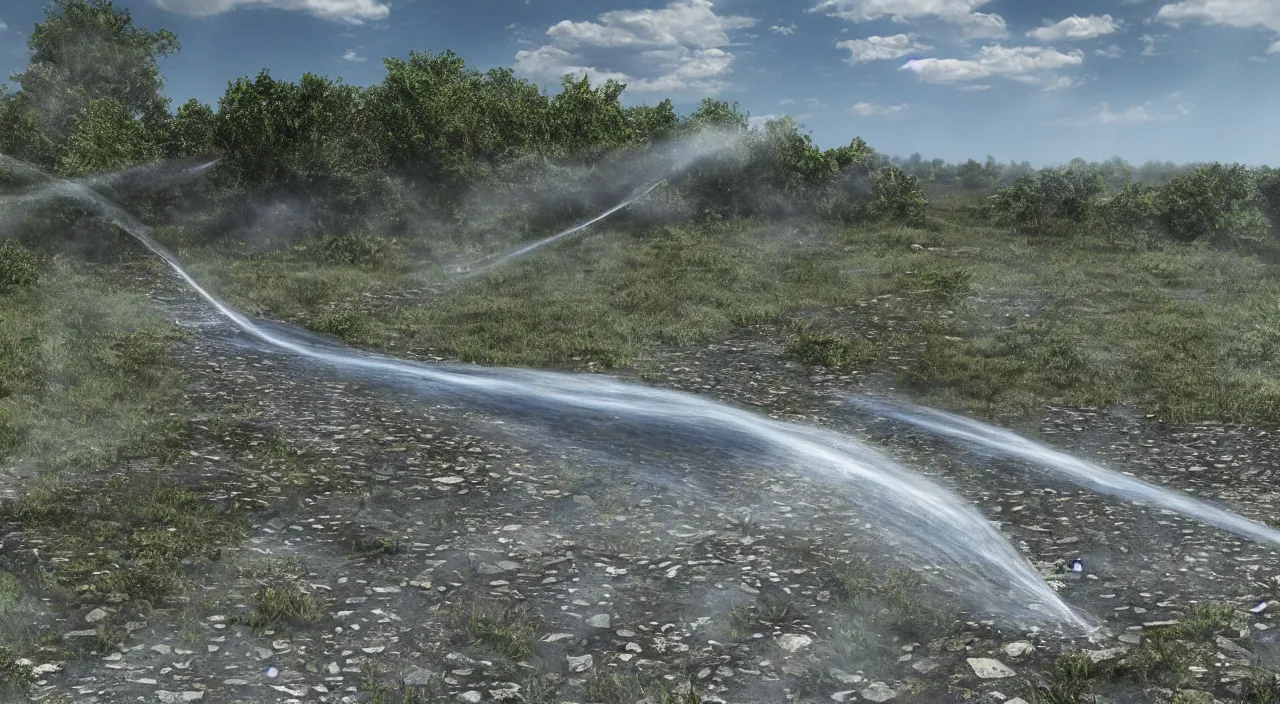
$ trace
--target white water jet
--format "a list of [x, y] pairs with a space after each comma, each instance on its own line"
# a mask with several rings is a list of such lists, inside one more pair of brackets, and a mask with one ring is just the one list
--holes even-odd
[[1280, 531], [1199, 499], [1131, 477], [1018, 435], [1008, 430], [935, 409], [862, 397], [849, 399], [849, 403], [864, 410], [899, 420], [935, 434], [979, 446], [1002, 455], [1015, 457], [1051, 471], [1079, 485], [1104, 494], [1146, 503], [1173, 511], [1202, 522], [1261, 542], [1280, 544]]
[[460, 274], [454, 281], [465, 280], [481, 274], [550, 244], [581, 231], [596, 223], [625, 208], [647, 195], [664, 182], [660, 180], [649, 185], [630, 197], [591, 219], [538, 241], [521, 247], [509, 253], [498, 256], [487, 263]]
[[271, 347], [341, 369], [403, 385], [407, 383], [506, 413], [520, 413], [550, 424], [565, 421], [579, 434], [598, 426], [608, 432], [631, 432], [630, 441], [677, 449], [682, 442], [702, 447], [727, 447], [769, 467], [786, 464], [858, 493], [858, 509], [868, 525], [899, 557], [916, 566], [943, 570], [946, 583], [974, 610], [1012, 625], [1050, 625], [1075, 631], [1095, 629], [1091, 622], [1070, 608], [984, 516], [950, 492], [858, 441], [829, 430], [773, 420], [685, 393], [627, 383], [604, 376], [461, 365], [427, 364], [371, 353], [292, 332], [282, 326], [257, 323], [212, 295], [187, 273], [175, 256], [154, 240], [145, 225], [107, 199], [84, 186], [63, 181], [58, 186], [66, 196], [90, 204], [167, 263], [177, 276], [239, 329]]

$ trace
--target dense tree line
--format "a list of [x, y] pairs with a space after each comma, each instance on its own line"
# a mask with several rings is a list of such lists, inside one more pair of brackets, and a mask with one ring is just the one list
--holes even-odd
[[623, 83], [565, 77], [554, 96], [503, 67], [480, 72], [452, 52], [411, 52], [407, 59], [387, 58], [382, 82], [364, 88], [309, 72], [293, 83], [264, 72], [232, 81], [215, 107], [191, 100], [172, 110], [157, 61], [181, 48], [174, 33], [136, 28], [129, 13], [106, 0], [54, 0], [29, 38], [30, 64], [13, 78], [17, 90], [0, 89], [0, 151], [70, 177], [164, 160], [221, 157], [209, 187], [224, 193], [290, 191], [308, 196], [328, 210], [403, 209], [405, 183], [411, 184], [433, 207], [447, 213], [478, 185], [537, 179], [550, 163], [588, 169], [644, 152], [656, 144], [713, 129], [734, 135], [733, 146], [681, 173], [672, 185], [702, 213], [724, 216], [773, 215], [796, 211], [843, 219], [876, 217], [918, 221], [924, 216], [923, 183], [995, 194], [990, 212], [998, 219], [1029, 234], [1068, 230], [1106, 218], [1109, 227], [1156, 228], [1182, 240], [1276, 219], [1280, 203], [1276, 172], [1231, 166], [1149, 163], [1136, 168], [1119, 158], [1093, 164], [1077, 159], [1064, 167], [1036, 170], [1027, 162], [1002, 164], [991, 157], [954, 164], [917, 155], [889, 160], [857, 137], [845, 147], [822, 150], [789, 118], [772, 120], [753, 130], [738, 105], [707, 98], [691, 115], [678, 115], [669, 99], [654, 105], [623, 106]]

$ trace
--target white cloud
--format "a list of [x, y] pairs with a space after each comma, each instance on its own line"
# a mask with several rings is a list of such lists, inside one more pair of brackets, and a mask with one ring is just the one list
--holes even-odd
[[7, 29], [7, 24], [2, 20], [0, 20], [0, 31], [3, 31]]
[[1142, 35], [1140, 38], [1145, 44], [1143, 51], [1141, 53], [1142, 56], [1154, 56], [1155, 52], [1156, 38], [1151, 35]]
[[387, 18], [390, 13], [390, 5], [379, 0], [152, 0], [159, 8], [195, 17], [207, 17], [242, 8], [269, 8], [304, 12], [326, 20], [360, 24], [368, 20], [379, 20]]
[[1085, 40], [1114, 33], [1119, 30], [1119, 23], [1109, 14], [1098, 16], [1088, 16], [1084, 17], [1073, 15], [1057, 22], [1027, 32], [1027, 36], [1042, 41]]
[[1162, 6], [1157, 13], [1156, 20], [1178, 27], [1181, 22], [1191, 20], [1242, 28], [1263, 28], [1280, 33], [1280, 4], [1274, 0], [1184, 0]]
[[1268, 54], [1280, 53], [1280, 40], [1277, 40], [1270, 45], [1267, 50], [1266, 50]]
[[1043, 47], [1004, 47], [1000, 45], [984, 46], [972, 60], [930, 58], [909, 60], [900, 69], [914, 72], [922, 80], [933, 83], [951, 83], [977, 80], [997, 76], [1028, 82], [1040, 82], [1038, 73], [1071, 66], [1077, 66], [1083, 63], [1083, 52], [1077, 50], [1066, 53]]
[[1171, 121], [1190, 114], [1190, 108], [1181, 102], [1181, 93], [1173, 93], [1158, 103], [1151, 101], [1147, 101], [1120, 111], [1113, 110], [1109, 102], [1103, 101], [1090, 113], [1080, 118], [1070, 120], [1060, 121], [1055, 124], [1081, 127], [1085, 126], [1108, 125], [1117, 126], [1136, 125]]
[[865, 102], [858, 102], [852, 107], [851, 111], [854, 115], [866, 117], [879, 117], [894, 118], [904, 116], [908, 111], [910, 106], [904, 103], [897, 105], [884, 106]]
[[675, 0], [662, 9], [606, 12], [592, 22], [563, 21], [546, 30], [551, 42], [536, 49], [516, 52], [515, 70], [525, 76], [546, 81], [558, 81], [564, 74], [589, 74], [595, 82], [613, 79], [627, 83], [630, 89], [640, 92], [671, 92], [687, 90], [715, 92], [723, 88], [734, 63], [734, 55], [723, 48], [732, 44], [728, 32], [754, 26], [758, 21], [750, 17], [715, 14], [711, 0]]
[[1120, 58], [1124, 53], [1123, 49], [1119, 46], [1113, 43], [1104, 49], [1097, 49], [1094, 53], [1098, 56], [1110, 59]]
[[915, 34], [899, 34], [890, 36], [872, 36], [862, 39], [840, 41], [835, 45], [839, 48], [849, 50], [852, 55], [844, 60], [851, 64], [870, 61], [895, 59], [932, 48], [931, 46], [917, 42]]
[[1084, 82], [1083, 78], [1068, 76], [1062, 76], [1050, 81], [1042, 87], [1042, 92], [1052, 92], [1077, 87]]
[[770, 30], [775, 33], [786, 36], [794, 35], [797, 30], [797, 26], [793, 23], [787, 26], [774, 25], [770, 27]]
[[359, 55], [353, 50], [348, 49], [341, 58], [346, 61], [355, 62], [363, 62], [367, 60], [367, 58]]
[[787, 106], [792, 105], [796, 103], [795, 99], [791, 98], [787, 98], [779, 101], [779, 106]]
[[987, 4], [991, 0], [820, 0], [808, 11], [818, 12], [854, 23], [866, 22], [886, 17], [900, 23], [923, 18], [934, 18], [960, 26], [967, 37], [974, 38], [1001, 38], [1007, 35], [1007, 23], [1000, 15], [977, 12], [977, 8]]
[[992, 86], [988, 84], [970, 84], [966, 85], [957, 86], [955, 90], [967, 92], [978, 92], [990, 90]]

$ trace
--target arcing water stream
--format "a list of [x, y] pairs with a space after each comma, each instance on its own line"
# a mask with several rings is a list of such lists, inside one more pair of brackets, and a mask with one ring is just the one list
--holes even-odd
[[423, 364], [316, 340], [282, 326], [257, 323], [212, 295], [186, 272], [176, 257], [153, 239], [145, 225], [100, 194], [79, 183], [61, 181], [56, 185], [62, 195], [92, 206], [166, 262], [175, 274], [237, 328], [272, 348], [381, 381], [449, 397], [476, 406], [549, 424], [569, 425], [577, 438], [589, 441], [602, 427], [608, 430], [606, 451], [661, 446], [664, 451], [716, 448], [742, 465], [754, 463], [769, 469], [790, 466], [820, 480], [852, 491], [857, 497], [857, 513], [906, 563], [945, 570], [947, 585], [973, 610], [1015, 625], [1045, 625], [1085, 631], [1093, 626], [1069, 607], [983, 515], [950, 492], [853, 439], [828, 430], [777, 421], [688, 394], [627, 383], [603, 376], [459, 365]]
[[1148, 483], [1076, 457], [1023, 437], [1007, 430], [935, 409], [862, 397], [849, 400], [855, 407], [910, 424], [937, 435], [978, 446], [1001, 455], [1016, 457], [1099, 493], [1147, 503], [1174, 511], [1202, 522], [1262, 542], [1280, 544], [1279, 531], [1198, 499]]

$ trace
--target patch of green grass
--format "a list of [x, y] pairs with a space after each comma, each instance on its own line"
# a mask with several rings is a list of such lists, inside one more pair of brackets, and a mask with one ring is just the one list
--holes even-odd
[[1260, 669], [1253, 669], [1248, 676], [1241, 683], [1240, 701], [1246, 704], [1280, 704], [1280, 675], [1274, 672]]
[[252, 611], [236, 620], [256, 630], [272, 629], [304, 625], [318, 621], [323, 614], [322, 604], [313, 594], [303, 591], [298, 580], [299, 566], [291, 561], [276, 561], [265, 565], [256, 575], [257, 587], [252, 596]]
[[883, 346], [864, 338], [840, 334], [813, 332], [808, 326], [798, 326], [787, 342], [785, 350], [786, 356], [802, 364], [813, 366], [823, 366], [833, 368], [855, 368], [864, 367], [882, 361], [887, 354]]
[[533, 653], [533, 645], [542, 627], [541, 620], [536, 610], [523, 605], [484, 600], [468, 602], [454, 606], [447, 614], [447, 628], [457, 636], [479, 644], [495, 653], [516, 660], [527, 658]]
[[44, 553], [68, 559], [54, 564], [53, 575], [58, 583], [78, 591], [86, 598], [102, 598], [112, 594], [154, 603], [184, 587], [186, 566], [194, 558], [203, 558], [219, 546], [240, 538], [241, 524], [236, 516], [218, 510], [204, 497], [190, 490], [171, 486], [151, 486], [137, 481], [111, 480], [103, 486], [89, 488], [50, 483], [33, 489], [17, 500], [0, 504], [0, 514], [23, 525], [24, 529], [45, 539]]
[[1229, 630], [1235, 630], [1247, 623], [1242, 613], [1229, 603], [1204, 602], [1191, 605], [1178, 623], [1166, 629], [1167, 636], [1184, 640], [1209, 641], [1218, 635]]
[[18, 657], [10, 650], [0, 647], [0, 696], [6, 701], [11, 701], [25, 695], [35, 683], [35, 678], [30, 667], [17, 663]]
[[1093, 701], [1094, 681], [1106, 675], [1105, 671], [1096, 664], [1085, 654], [1077, 653], [1062, 656], [1055, 660], [1051, 667], [1043, 673], [1044, 683], [1029, 695], [1029, 704], [1088, 704]]
[[594, 672], [584, 681], [584, 693], [588, 701], [604, 704], [632, 704], [642, 700], [658, 704], [701, 704], [702, 698], [687, 684], [683, 687], [673, 687], [668, 683], [660, 679], [644, 679], [636, 675]]
[[1203, 653], [1198, 652], [1183, 641], [1157, 634], [1149, 634], [1142, 644], [1114, 666], [1113, 677], [1133, 681], [1145, 687], [1156, 686], [1178, 687], [1188, 682], [1193, 677], [1187, 668], [1204, 662]]

